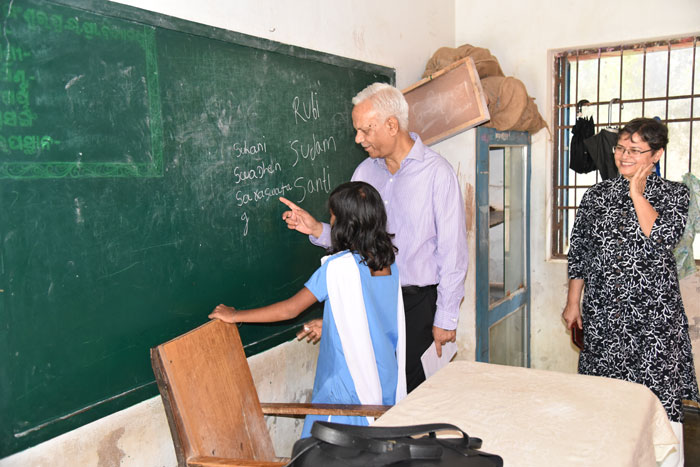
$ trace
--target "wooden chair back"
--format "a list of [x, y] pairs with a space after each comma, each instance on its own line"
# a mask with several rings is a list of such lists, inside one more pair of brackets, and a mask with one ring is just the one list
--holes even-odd
[[151, 349], [151, 361], [167, 415], [179, 465], [210, 465], [196, 462], [200, 458], [243, 459], [254, 461], [277, 461], [272, 443], [236, 325], [214, 320], [170, 341]]

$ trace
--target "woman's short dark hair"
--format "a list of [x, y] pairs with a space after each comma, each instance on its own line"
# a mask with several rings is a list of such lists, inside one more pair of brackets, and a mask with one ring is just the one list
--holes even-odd
[[375, 271], [380, 270], [394, 263], [395, 259], [395, 254], [398, 250], [392, 243], [393, 234], [386, 232], [387, 217], [383, 202], [377, 190], [365, 182], [348, 182], [340, 185], [334, 189], [329, 198], [329, 209], [335, 217], [335, 221], [331, 229], [331, 243], [330, 254], [345, 250], [350, 250], [358, 253], [369, 268]]
[[619, 132], [619, 137], [626, 133], [630, 139], [633, 134], [639, 134], [643, 141], [647, 143], [652, 150], [656, 151], [660, 149], [666, 150], [668, 139], [668, 129], [666, 125], [655, 119], [651, 118], [636, 118], [627, 123]]

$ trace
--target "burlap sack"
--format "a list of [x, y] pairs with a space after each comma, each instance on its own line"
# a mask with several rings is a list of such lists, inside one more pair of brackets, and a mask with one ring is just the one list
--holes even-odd
[[500, 131], [511, 130], [520, 119], [528, 104], [528, 97], [526, 89], [522, 82], [513, 77], [500, 77], [497, 76], [481, 79], [482, 87], [486, 95], [487, 104], [490, 115], [490, 121], [483, 125], [495, 128]]
[[427, 62], [423, 76], [425, 78], [456, 61], [466, 57], [471, 57], [475, 64], [479, 77], [482, 78], [492, 76], [504, 76], [497, 59], [492, 55], [488, 49], [477, 47], [467, 44], [457, 48], [443, 47], [439, 48]]
[[459, 60], [468, 56], [474, 61], [486, 98], [491, 120], [483, 126], [495, 128], [500, 131], [514, 130], [519, 131], [527, 131], [533, 134], [547, 126], [539, 112], [533, 98], [529, 97], [524, 84], [519, 80], [513, 77], [505, 77], [498, 61], [488, 49], [465, 44], [456, 48], [444, 47], [440, 48], [435, 52], [426, 65], [423, 79]]
[[483, 125], [501, 131], [513, 130], [518, 131], [529, 131], [532, 135], [547, 125], [541, 117], [533, 98], [529, 97], [524, 84], [516, 78], [510, 77], [491, 76], [480, 80], [485, 94], [490, 115], [490, 120]]
[[512, 130], [526, 131], [533, 135], [543, 128], [547, 126], [545, 121], [540, 114], [536, 105], [533, 97], [528, 97], [528, 105], [518, 121]]

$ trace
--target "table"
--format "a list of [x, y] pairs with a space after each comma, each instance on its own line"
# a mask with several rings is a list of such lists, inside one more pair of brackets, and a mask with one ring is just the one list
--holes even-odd
[[668, 454], [677, 441], [662, 405], [656, 396], [647, 388], [641, 385], [613, 379], [473, 362], [458, 361], [448, 364], [374, 422], [375, 426], [394, 426], [440, 422], [454, 424], [470, 435], [483, 439], [482, 450], [500, 455], [506, 466], [635, 466], [654, 466]]

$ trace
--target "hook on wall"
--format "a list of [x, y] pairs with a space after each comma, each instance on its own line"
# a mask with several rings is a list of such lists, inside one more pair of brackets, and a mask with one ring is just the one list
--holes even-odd
[[618, 98], [614, 98], [609, 101], [608, 118], [608, 128], [617, 128], [619, 127], [611, 125], [612, 119], [612, 108], [613, 104], [618, 103], [619, 103], [621, 111], [624, 107], [624, 104], [622, 100]]
[[590, 102], [586, 99], [585, 99], [578, 101], [576, 105], [576, 114], [577, 118], [580, 118], [582, 114], [582, 108], [584, 105], [588, 106]]

